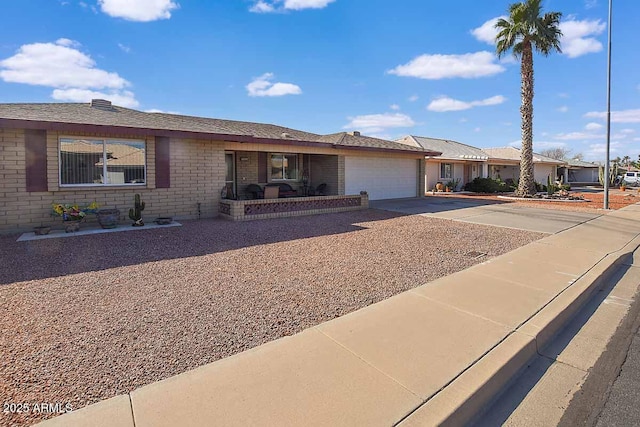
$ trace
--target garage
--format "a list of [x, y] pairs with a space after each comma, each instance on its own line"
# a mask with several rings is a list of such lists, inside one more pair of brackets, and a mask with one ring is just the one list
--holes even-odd
[[353, 157], [347, 156], [345, 160], [345, 194], [358, 194], [362, 191], [367, 191], [371, 200], [377, 200], [412, 197], [416, 197], [418, 193], [418, 185], [417, 176], [418, 160], [412, 159], [381, 157]]

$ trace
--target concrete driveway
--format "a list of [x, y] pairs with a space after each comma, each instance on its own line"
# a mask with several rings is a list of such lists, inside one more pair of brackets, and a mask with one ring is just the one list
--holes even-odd
[[427, 197], [421, 198], [370, 201], [370, 207], [372, 208], [412, 215], [420, 215], [429, 217], [454, 220], [464, 222], [497, 226], [545, 233], [554, 234], [595, 218], [602, 215], [597, 213], [575, 212], [537, 208], [519, 205], [515, 203], [501, 202], [486, 200], [473, 200], [451, 197]]

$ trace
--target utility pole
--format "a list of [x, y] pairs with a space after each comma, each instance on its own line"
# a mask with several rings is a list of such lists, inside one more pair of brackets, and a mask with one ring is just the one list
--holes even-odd
[[610, 165], [610, 150], [611, 128], [611, 62], [612, 40], [612, 4], [613, 0], [609, 0], [608, 39], [607, 84], [607, 118], [606, 155], [604, 187], [604, 209], [609, 210], [609, 187]]

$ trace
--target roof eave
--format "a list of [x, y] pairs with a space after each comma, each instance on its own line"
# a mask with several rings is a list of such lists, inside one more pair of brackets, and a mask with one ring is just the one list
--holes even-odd
[[357, 150], [402, 153], [412, 153], [418, 155], [424, 155], [429, 152], [417, 149], [408, 150], [380, 147], [372, 147], [352, 146], [339, 144], [291, 139], [284, 139], [264, 138], [248, 135], [226, 134], [150, 128], [129, 127], [125, 126], [89, 124], [48, 121], [42, 121], [0, 118], [0, 128], [32, 129], [87, 133], [118, 133], [133, 136], [159, 136], [179, 138], [210, 139], [215, 139], [223, 141], [245, 143], [254, 143], [276, 145], [287, 145], [317, 147], [351, 149]]

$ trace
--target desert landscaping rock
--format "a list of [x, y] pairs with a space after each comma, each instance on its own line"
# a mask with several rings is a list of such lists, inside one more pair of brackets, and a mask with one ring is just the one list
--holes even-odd
[[[36, 402], [69, 403], [76, 409], [248, 349], [345, 314], [542, 238], [543, 234], [415, 216], [402, 216], [375, 210], [348, 213], [237, 223], [218, 220], [184, 221], [184, 227], [17, 243], [14, 236], [0, 236], [0, 346], [3, 363], [0, 367], [0, 395], [3, 402]], [[1, 425], [27, 425], [53, 415], [41, 414], [1, 415]], [[487, 253], [486, 257], [468, 257], [469, 252]]]

